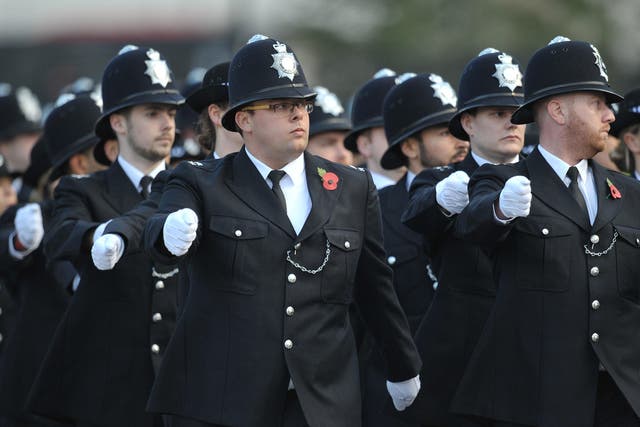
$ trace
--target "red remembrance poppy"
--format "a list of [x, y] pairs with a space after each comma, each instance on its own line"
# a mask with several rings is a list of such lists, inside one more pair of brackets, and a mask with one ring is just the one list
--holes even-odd
[[327, 172], [322, 176], [323, 186], [324, 188], [328, 190], [336, 190], [339, 179], [337, 175], [335, 173], [331, 172]]
[[610, 193], [611, 198], [616, 199], [620, 199], [622, 196], [620, 192], [612, 182], [608, 179], [607, 178], [607, 183], [609, 187]]

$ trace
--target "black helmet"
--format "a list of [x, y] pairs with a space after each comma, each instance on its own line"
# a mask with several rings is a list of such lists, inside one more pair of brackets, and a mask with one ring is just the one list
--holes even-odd
[[512, 116], [512, 122], [516, 124], [530, 123], [534, 121], [531, 107], [536, 102], [548, 96], [580, 91], [594, 91], [604, 93], [609, 103], [622, 101], [622, 97], [612, 90], [608, 83], [607, 69], [599, 52], [595, 46], [587, 42], [581, 41], [572, 41], [565, 37], [557, 36], [548, 45], [536, 51], [528, 63], [524, 76], [524, 88], [525, 96], [524, 103]]
[[77, 97], [71, 94], [62, 95], [57, 104], [46, 119], [44, 126], [45, 141], [52, 169], [49, 179], [53, 181], [62, 175], [65, 162], [74, 155], [90, 148], [98, 143], [99, 139], [94, 132], [94, 126], [101, 113], [100, 109], [95, 100], [89, 96], [83, 95]]
[[457, 112], [449, 123], [449, 130], [455, 137], [465, 140], [469, 140], [469, 136], [462, 126], [460, 119], [463, 112], [479, 107], [518, 107], [522, 105], [524, 97], [521, 74], [518, 61], [508, 54], [491, 48], [487, 48], [481, 52], [465, 66], [459, 82]]
[[628, 127], [636, 124], [640, 124], [640, 88], [632, 90], [624, 95], [624, 100], [619, 104], [615, 115], [616, 119], [611, 125], [610, 134], [616, 137], [619, 137], [621, 131]]
[[230, 64], [229, 73], [229, 109], [222, 118], [222, 124], [228, 131], [237, 131], [235, 120], [235, 115], [242, 107], [255, 101], [280, 98], [313, 99], [316, 94], [308, 86], [302, 67], [294, 53], [287, 45], [277, 40], [260, 35], [255, 35], [234, 56]]
[[312, 89], [318, 94], [315, 100], [315, 107], [310, 116], [310, 126], [309, 137], [323, 132], [336, 131], [349, 131], [351, 128], [351, 124], [345, 113], [345, 111], [338, 97], [326, 88], [321, 86], [317, 86]]
[[356, 142], [358, 135], [365, 130], [375, 127], [381, 127], [384, 125], [383, 116], [383, 103], [387, 94], [395, 84], [396, 73], [391, 70], [385, 68], [378, 71], [371, 80], [367, 82], [358, 90], [354, 96], [350, 115], [352, 124], [352, 130], [345, 138], [344, 144], [346, 148], [355, 153], [359, 153]]
[[42, 133], [35, 144], [32, 148], [30, 154], [30, 159], [28, 167], [22, 176], [24, 183], [29, 187], [34, 189], [38, 187], [40, 179], [51, 169], [51, 163], [48, 154], [46, 145], [47, 145], [46, 139], [44, 133]]
[[38, 132], [41, 130], [40, 121], [42, 114], [41, 108], [38, 100], [27, 87], [17, 87], [14, 91], [10, 84], [6, 83], [0, 83], [0, 140], [11, 139], [16, 136], [22, 134]]
[[172, 73], [167, 63], [157, 50], [129, 45], [122, 49], [119, 54], [110, 61], [103, 74], [101, 87], [103, 103], [103, 113], [95, 126], [95, 132], [102, 140], [115, 138], [108, 119], [111, 114], [126, 107], [147, 103], [169, 104], [178, 106], [184, 102], [184, 98], [174, 85]]
[[427, 128], [438, 125], [446, 125], [456, 112], [456, 93], [449, 83], [443, 80], [441, 76], [431, 73], [416, 75], [412, 73], [406, 73], [396, 78], [396, 85], [390, 90], [385, 99], [383, 106], [384, 128], [389, 147], [381, 158], [381, 166], [386, 169], [393, 169], [406, 164], [406, 159], [401, 150], [402, 142], [415, 133]]
[[228, 86], [228, 78], [230, 62], [225, 62], [216, 65], [209, 69], [204, 75], [199, 88], [194, 91], [187, 97], [186, 102], [195, 112], [200, 113], [210, 104], [219, 103], [225, 103], [229, 101]]

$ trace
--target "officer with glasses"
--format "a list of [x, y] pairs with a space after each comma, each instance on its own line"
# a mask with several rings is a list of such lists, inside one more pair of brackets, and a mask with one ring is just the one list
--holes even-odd
[[377, 194], [369, 172], [307, 154], [309, 116], [316, 93], [309, 88], [298, 60], [287, 44], [262, 36], [254, 36], [232, 59], [229, 75], [229, 109], [222, 119], [223, 127], [242, 133], [244, 148], [221, 159], [182, 163], [173, 171], [163, 193], [158, 212], [148, 220], [144, 233], [145, 247], [154, 259], [187, 264], [191, 288], [150, 397], [148, 410], [171, 415], [172, 426], [242, 426], [249, 427], [316, 426], [361, 427], [360, 384], [356, 346], [348, 314], [354, 300], [387, 358], [387, 388], [398, 410], [410, 405], [419, 389], [420, 361], [392, 285], [390, 267], [385, 263]]

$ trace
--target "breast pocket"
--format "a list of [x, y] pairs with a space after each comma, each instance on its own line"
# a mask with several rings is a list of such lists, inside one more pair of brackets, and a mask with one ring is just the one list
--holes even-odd
[[249, 219], [221, 216], [211, 216], [209, 223], [209, 229], [212, 233], [210, 241], [210, 247], [211, 256], [217, 258], [211, 262], [217, 267], [212, 270], [212, 282], [217, 289], [227, 291], [244, 294], [255, 294], [258, 285], [259, 273], [264, 267], [261, 255], [268, 250], [266, 243], [269, 227], [268, 223]]
[[639, 290], [640, 284], [640, 229], [628, 226], [613, 224], [618, 235], [616, 247], [617, 279], [619, 294], [623, 297], [630, 300], [635, 303], [640, 303], [640, 294]]
[[329, 258], [322, 272], [321, 291], [322, 298], [325, 302], [346, 304], [350, 303], [352, 299], [353, 283], [358, 263], [361, 245], [361, 234], [358, 230], [350, 229], [324, 228], [325, 236], [329, 244]]
[[570, 283], [570, 277], [575, 249], [571, 247], [573, 229], [571, 225], [548, 218], [529, 217], [520, 221], [514, 226], [514, 230], [517, 234], [515, 243], [516, 275], [519, 288], [535, 291], [560, 292], [568, 290]]

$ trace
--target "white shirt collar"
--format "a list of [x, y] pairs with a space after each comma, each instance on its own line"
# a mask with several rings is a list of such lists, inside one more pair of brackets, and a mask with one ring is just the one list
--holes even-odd
[[[567, 183], [566, 176], [568, 170], [572, 165], [568, 164], [547, 150], [542, 146], [538, 144], [538, 149], [543, 157], [552, 168], [558, 176], [563, 182]], [[588, 162], [585, 158], [575, 165], [578, 170], [581, 179], [583, 183], [587, 182], [588, 166]]]
[[[471, 151], [472, 158], [475, 160], [478, 165], [478, 166], [482, 166], [484, 164], [495, 164], [480, 156], [473, 151]], [[514, 158], [510, 161], [506, 163], [509, 164], [515, 163], [519, 161], [519, 155], [516, 154]]]
[[640, 180], [640, 171], [636, 170], [635, 172], [634, 170], [634, 175], [637, 180]]
[[[122, 157], [118, 155], [117, 160], [121, 167], [136, 189], [141, 190], [140, 183], [141, 178], [146, 174], [136, 168], [128, 162]], [[147, 175], [155, 178], [158, 173], [166, 169], [166, 165], [164, 161], [162, 161]]]
[[[286, 165], [281, 170], [287, 173], [283, 179], [291, 179], [294, 185], [298, 184], [302, 182], [306, 182], [305, 175], [305, 165], [303, 152], [296, 159]], [[256, 167], [261, 176], [266, 180], [268, 179], [268, 175], [273, 169], [251, 154], [249, 150], [245, 146], [245, 150], [249, 158]]]
[[385, 187], [390, 185], [394, 185], [396, 182], [392, 179], [386, 176], [376, 172], [370, 171], [371, 176], [375, 187], [379, 190]]
[[214, 159], [219, 159], [222, 157], [215, 151], [214, 150], [213, 155]]
[[409, 190], [411, 185], [416, 176], [417, 175], [411, 172], [412, 171], [407, 170], [406, 183], [406, 188], [408, 192]]

